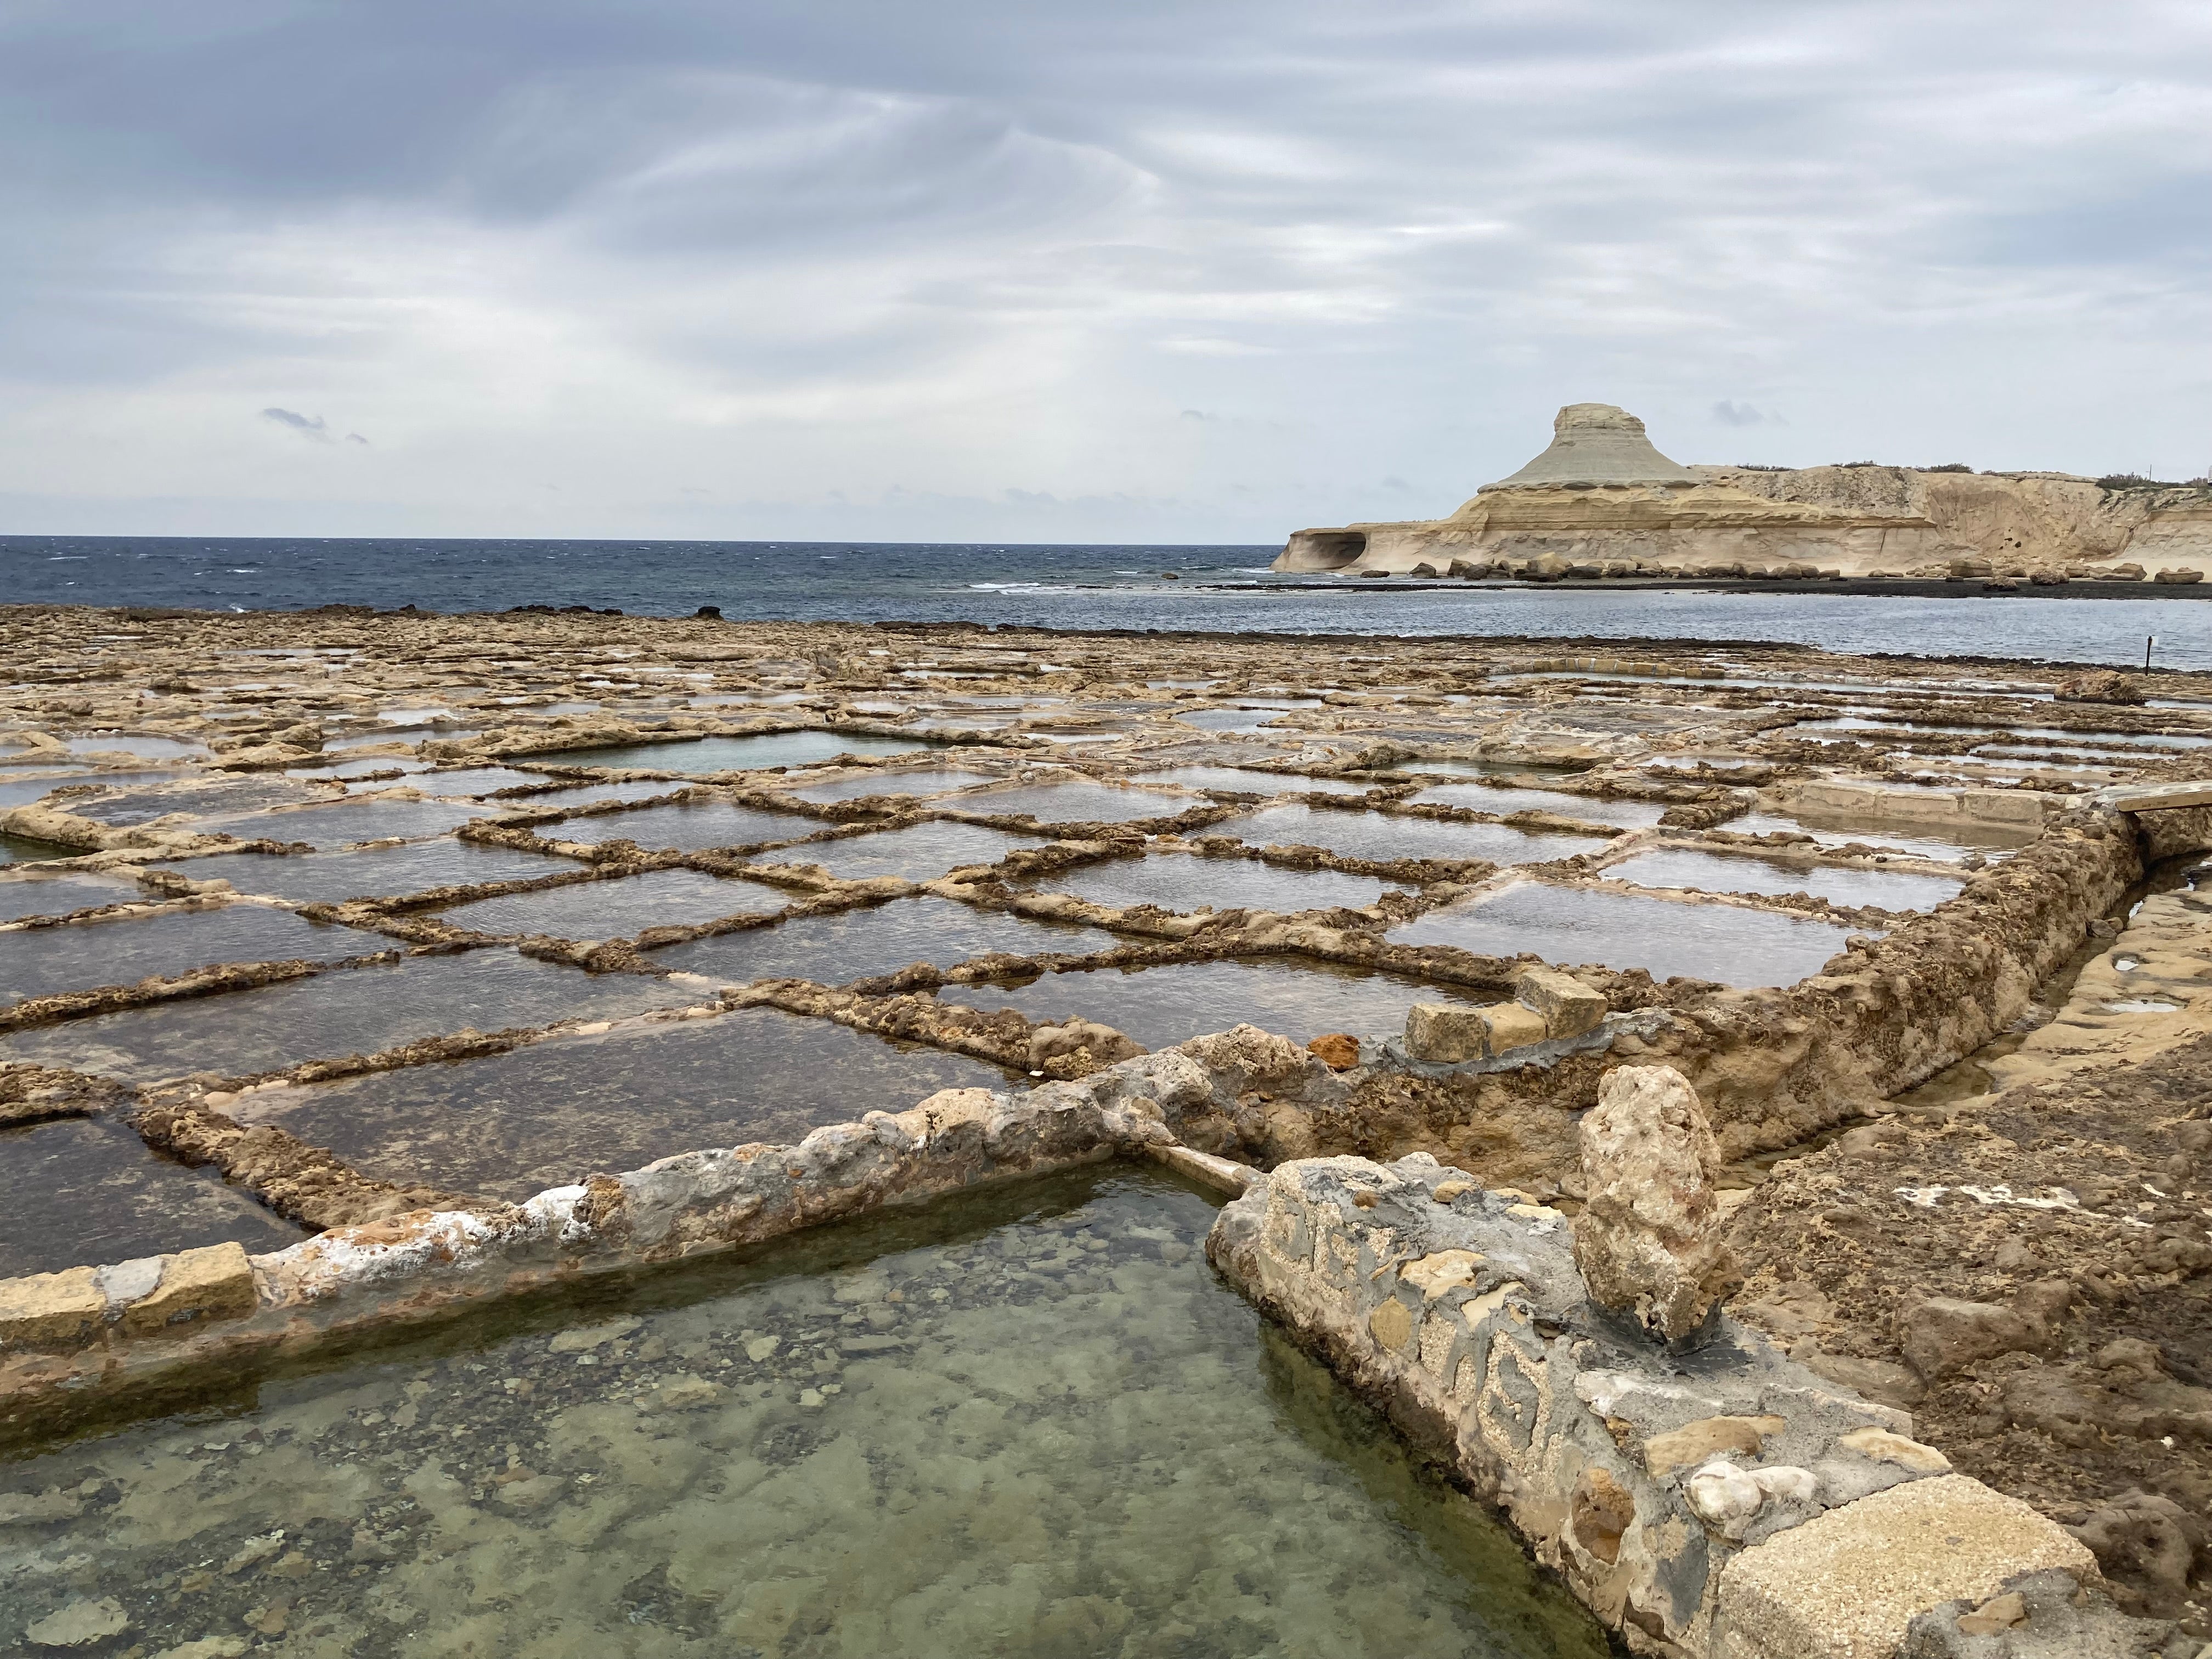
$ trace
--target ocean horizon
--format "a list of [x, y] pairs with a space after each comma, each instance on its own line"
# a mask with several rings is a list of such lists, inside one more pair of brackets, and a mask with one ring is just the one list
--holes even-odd
[[998, 626], [1174, 632], [1771, 641], [1847, 652], [2141, 666], [2150, 638], [2154, 666], [2212, 671], [2212, 604], [2042, 596], [1956, 597], [1557, 587], [1439, 589], [1380, 583], [1355, 591], [1269, 572], [1275, 545], [1067, 544], [501, 539], [0, 536], [0, 563], [9, 602], [247, 611], [300, 610], [331, 603], [455, 613], [546, 604], [675, 617], [712, 605], [729, 621], [968, 622]]

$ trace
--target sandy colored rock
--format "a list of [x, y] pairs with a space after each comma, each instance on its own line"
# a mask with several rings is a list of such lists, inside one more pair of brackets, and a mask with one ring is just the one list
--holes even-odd
[[2062, 679], [2052, 690], [2055, 701], [2130, 705], [2140, 705], [2146, 700], [2143, 690], [2127, 675], [2112, 669], [2094, 669]]
[[0, 1282], [0, 1349], [72, 1346], [90, 1337], [99, 1330], [107, 1306], [94, 1267], [79, 1267], [56, 1273], [30, 1275]]
[[1414, 1059], [1432, 1063], [1455, 1064], [1486, 1058], [1489, 1052], [1489, 1028], [1480, 1017], [1483, 1011], [1463, 1004], [1415, 1003], [1408, 1011], [1405, 1028], [1406, 1049]]
[[1346, 1033], [1330, 1033], [1316, 1037], [1306, 1045], [1308, 1050], [1336, 1071], [1348, 1070], [1359, 1063], [1361, 1044], [1357, 1037]]
[[1760, 1454], [1765, 1437], [1782, 1433], [1787, 1425], [1784, 1419], [1773, 1416], [1753, 1417], [1725, 1415], [1696, 1420], [1678, 1428], [1652, 1436], [1644, 1444], [1644, 1462], [1649, 1473], [1661, 1477], [1677, 1469], [1702, 1464], [1725, 1452], [1753, 1459]]
[[1938, 1449], [1885, 1429], [1869, 1427], [1841, 1437], [1837, 1443], [1843, 1448], [1873, 1461], [1889, 1462], [1917, 1473], [1939, 1474], [1950, 1470], [1950, 1461]]
[[1576, 1037], [1598, 1027], [1609, 1010], [1606, 998], [1569, 975], [1558, 969], [1540, 967], [1523, 969], [1513, 979], [1517, 1002], [1542, 1017], [1547, 1038]]
[[27, 1640], [34, 1647], [61, 1649], [89, 1646], [121, 1634], [130, 1624], [121, 1603], [112, 1597], [71, 1601], [55, 1613], [31, 1625], [25, 1632]]
[[1607, 1073], [1600, 1086], [1598, 1103], [1580, 1125], [1581, 1158], [1587, 1197], [1572, 1225], [1574, 1255], [1595, 1304], [1632, 1317], [1650, 1336], [1670, 1342], [1686, 1340], [1704, 1328], [1713, 1309], [1736, 1283], [1733, 1261], [1722, 1239], [1720, 1211], [1713, 1185], [1720, 1167], [1717, 1146], [1697, 1096], [1680, 1073], [1668, 1066], [1622, 1066]]
[[126, 1335], [147, 1335], [252, 1314], [257, 1307], [257, 1295], [251, 1267], [243, 1247], [234, 1242], [179, 1253], [169, 1258], [155, 1291], [125, 1310], [119, 1324]]
[[1891, 1487], [1779, 1534], [1735, 1557], [1722, 1573], [1718, 1603], [1734, 1659], [1889, 1659], [1917, 1614], [1947, 1601], [1986, 1601], [2017, 1574], [2057, 1568], [2087, 1577], [2096, 1567], [2087, 1548], [2027, 1505], [1964, 1476], [1945, 1475]]

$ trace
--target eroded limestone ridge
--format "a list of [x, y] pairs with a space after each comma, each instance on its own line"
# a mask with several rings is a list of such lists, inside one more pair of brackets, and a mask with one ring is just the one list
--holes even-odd
[[1559, 410], [1551, 445], [1520, 470], [1487, 485], [1446, 518], [1295, 532], [1273, 568], [1288, 573], [1545, 577], [1579, 565], [1607, 576], [1783, 574], [1929, 578], [1957, 574], [2060, 581], [2073, 577], [2196, 581], [2212, 562], [2212, 486], [2040, 472], [1977, 473], [1959, 465], [1925, 469], [1861, 464], [1799, 469], [1679, 465], [1651, 445], [1641, 419], [1613, 405], [1581, 402]]

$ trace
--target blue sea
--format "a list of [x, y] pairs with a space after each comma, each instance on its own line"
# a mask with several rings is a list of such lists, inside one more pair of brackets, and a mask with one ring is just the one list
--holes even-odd
[[2150, 635], [2154, 665], [2212, 671], [2212, 601], [1990, 596], [1957, 599], [1813, 594], [1591, 591], [1566, 588], [1426, 590], [1377, 581], [1352, 592], [1318, 589], [1310, 580], [1268, 575], [1272, 546], [1085, 546], [581, 541], [0, 537], [7, 601], [161, 605], [236, 611], [298, 609], [332, 602], [444, 611], [496, 611], [526, 604], [582, 605], [639, 615], [685, 616], [712, 604], [731, 620], [947, 621], [1088, 629], [1787, 641], [1850, 652], [2140, 665]]

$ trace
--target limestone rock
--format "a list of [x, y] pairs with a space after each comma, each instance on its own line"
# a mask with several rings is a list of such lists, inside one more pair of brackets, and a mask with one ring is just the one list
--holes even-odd
[[1419, 1003], [1408, 1011], [1406, 1029], [1407, 1050], [1415, 1059], [1435, 1063], [1453, 1064], [1497, 1057], [1513, 1048], [1544, 1040], [1547, 1034], [1543, 1016], [1513, 1003], [1483, 1007], [1456, 1004]]
[[0, 1348], [69, 1346], [81, 1342], [98, 1330], [106, 1313], [106, 1299], [99, 1285], [95, 1268], [80, 1267], [57, 1273], [29, 1275], [0, 1282]]
[[1717, 1304], [1738, 1282], [1732, 1258], [1722, 1241], [1722, 1220], [1714, 1185], [1719, 1165], [1718, 1148], [1698, 1097], [1680, 1073], [1668, 1066], [1622, 1066], [1607, 1073], [1600, 1085], [1599, 1100], [1580, 1125], [1581, 1158], [1588, 1198], [1572, 1225], [1574, 1257], [1595, 1304], [1632, 1316], [1650, 1336], [1670, 1342], [1686, 1341], [1703, 1330]]
[[2027, 1316], [2014, 1308], [1945, 1297], [1925, 1298], [1907, 1314], [1905, 1323], [1907, 1333], [1903, 1346], [1905, 1360], [1923, 1380], [1930, 1382], [1954, 1373], [1982, 1359], [2041, 1346], [2045, 1333]]
[[1515, 976], [1514, 986], [1517, 1001], [1542, 1017], [1547, 1037], [1561, 1038], [1579, 1036], [1599, 1026], [1609, 1009], [1606, 999], [1570, 975], [1549, 967], [1526, 968]]
[[2056, 701], [2137, 705], [2145, 702], [2145, 692], [2133, 678], [2114, 669], [2096, 669], [2064, 678], [2054, 687], [2053, 696]]
[[81, 1600], [70, 1602], [57, 1612], [31, 1625], [24, 1634], [33, 1646], [59, 1649], [93, 1645], [122, 1633], [128, 1626], [128, 1620], [121, 1603], [112, 1596], [97, 1600]]
[[1919, 1613], [1942, 1602], [1963, 1600], [1979, 1606], [2020, 1574], [2055, 1568], [2085, 1576], [2094, 1570], [2087, 1550], [2022, 1501], [1998, 1494], [1970, 1478], [1953, 1474], [1911, 1481], [1846, 1504], [1779, 1534], [1734, 1558], [1723, 1571], [1718, 1608], [1730, 1632], [1731, 1654], [1744, 1659], [1869, 1659], [1894, 1653]]
[[1346, 1033], [1329, 1033], [1316, 1037], [1307, 1044], [1308, 1050], [1335, 1071], [1347, 1070], [1359, 1064], [1361, 1044], [1357, 1037]]
[[242, 1246], [234, 1242], [179, 1253], [167, 1260], [156, 1290], [125, 1310], [120, 1323], [125, 1334], [146, 1335], [252, 1314], [258, 1301], [251, 1266]]

